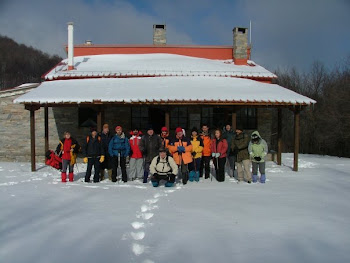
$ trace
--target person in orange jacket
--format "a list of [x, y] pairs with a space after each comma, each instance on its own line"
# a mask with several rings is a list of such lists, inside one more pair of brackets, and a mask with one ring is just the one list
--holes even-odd
[[169, 141], [169, 146], [168, 144], [169, 151], [172, 155], [176, 163], [179, 167], [181, 169], [182, 179], [183, 184], [186, 184], [188, 180], [188, 164], [192, 162], [192, 147], [191, 142], [188, 138], [183, 135], [183, 131], [181, 127], [177, 127], [175, 132], [176, 134], [174, 138]]
[[202, 158], [201, 162], [200, 171], [200, 177], [204, 176], [203, 175], [203, 169], [205, 169], [205, 179], [208, 179], [210, 174], [210, 170], [211, 150], [211, 136], [209, 132], [209, 127], [207, 124], [203, 124], [202, 127], [202, 131], [200, 135], [201, 138], [203, 142]]

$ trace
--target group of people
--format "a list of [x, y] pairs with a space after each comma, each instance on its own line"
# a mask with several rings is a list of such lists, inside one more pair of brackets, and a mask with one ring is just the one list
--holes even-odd
[[[196, 127], [192, 128], [190, 136], [186, 138], [184, 129], [180, 127], [176, 128], [174, 137], [170, 137], [168, 129], [163, 127], [160, 134], [156, 134], [150, 125], [145, 135], [137, 128], [132, 129], [128, 138], [124, 132], [122, 126], [116, 126], [113, 134], [110, 133], [108, 124], [104, 124], [101, 133], [97, 132], [96, 128], [92, 128], [81, 148], [69, 132], [65, 132], [57, 147], [56, 152], [62, 159], [62, 183], [67, 181], [67, 168], [69, 181], [74, 181], [73, 170], [77, 154], [81, 150], [84, 157], [83, 161], [88, 164], [85, 176], [85, 182], [90, 182], [92, 168], [94, 167], [93, 182], [97, 183], [108, 175], [109, 180], [117, 183], [118, 173], [118, 167], [120, 167], [122, 181], [126, 182], [129, 180], [142, 179], [145, 184], [150, 179], [154, 187], [159, 186], [161, 180], [165, 180], [165, 187], [173, 186], [177, 177], [185, 184], [189, 181], [199, 181], [202, 176], [207, 180], [210, 176], [210, 161], [214, 164], [216, 180], [222, 183], [225, 179], [225, 167], [227, 162], [230, 177], [237, 175], [237, 181], [266, 183], [265, 166], [265, 157], [268, 151], [266, 141], [262, 139], [258, 131], [254, 131], [250, 136], [244, 132], [242, 127], [237, 127], [234, 132], [229, 124], [222, 129], [216, 129], [212, 135], [207, 124], [203, 124], [200, 132]], [[129, 161], [129, 170], [128, 175], [125, 167]], [[258, 177], [258, 169], [260, 173]]]

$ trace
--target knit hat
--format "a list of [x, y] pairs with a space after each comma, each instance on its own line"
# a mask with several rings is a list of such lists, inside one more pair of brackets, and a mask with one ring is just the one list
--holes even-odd
[[243, 130], [243, 125], [237, 125], [236, 127], [236, 131], [237, 130], [243, 131], [244, 129]]
[[152, 130], [153, 130], [153, 129], [152, 125], [149, 125], [147, 129], [147, 131]]
[[198, 129], [195, 127], [193, 127], [191, 132], [195, 131], [196, 132], [198, 133]]
[[121, 131], [122, 129], [122, 127], [120, 126], [116, 126], [115, 129], [116, 130], [120, 129]]
[[160, 147], [159, 152], [166, 152], [166, 149], [164, 147]]
[[161, 129], [162, 133], [163, 131], [168, 132], [168, 131], [167, 127], [162, 127]]
[[183, 129], [181, 127], [177, 127], [175, 131], [176, 133], [181, 132], [183, 132]]

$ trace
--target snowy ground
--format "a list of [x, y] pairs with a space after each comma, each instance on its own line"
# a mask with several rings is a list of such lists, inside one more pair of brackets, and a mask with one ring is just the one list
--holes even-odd
[[137, 181], [120, 184], [113, 184], [107, 180], [97, 184], [87, 184], [80, 181], [84, 174], [82, 164], [74, 183], [61, 184], [59, 172], [41, 164], [38, 172], [31, 173], [29, 163], [0, 163], [0, 262], [8, 263], [17, 262], [59, 262], [146, 262], [278, 262], [350, 262], [350, 229], [349, 225], [350, 211], [350, 159], [309, 155], [300, 155], [299, 173], [291, 171], [293, 159], [291, 154], [283, 154], [284, 165], [280, 167], [271, 162], [267, 164], [267, 183], [250, 185], [243, 183], [238, 184], [232, 179], [228, 179], [223, 183], [207, 180], [186, 185], [177, 184], [174, 188], [154, 188], [149, 184], [145, 185]]

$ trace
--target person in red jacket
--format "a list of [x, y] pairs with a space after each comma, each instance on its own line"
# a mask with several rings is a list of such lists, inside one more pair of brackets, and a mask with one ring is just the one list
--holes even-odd
[[73, 182], [74, 178], [73, 171], [73, 167], [76, 162], [76, 156], [78, 152], [80, 147], [75, 139], [71, 137], [71, 136], [70, 132], [66, 131], [65, 133], [64, 131], [64, 138], [60, 140], [60, 141], [56, 149], [56, 153], [62, 158], [62, 169], [61, 178], [62, 182], [66, 182], [67, 176], [67, 167], [69, 170], [69, 182]]
[[226, 157], [228, 146], [227, 140], [222, 138], [222, 133], [220, 129], [216, 129], [215, 132], [215, 138], [212, 139], [211, 144], [211, 148], [212, 156], [214, 164], [216, 171], [216, 177], [217, 181], [222, 182], [225, 180], [225, 171]]
[[169, 132], [167, 128], [168, 127], [162, 127], [161, 130], [160, 137], [162, 142], [162, 146], [166, 149], [167, 154], [169, 155], [169, 151], [168, 147], [169, 141]]
[[142, 132], [135, 128], [130, 133], [131, 137], [129, 140], [130, 145], [131, 149], [131, 154], [129, 164], [129, 176], [131, 180], [133, 180], [139, 178], [143, 178], [144, 168], [143, 170], [144, 163], [143, 156], [141, 151], [139, 147], [140, 141], [141, 143], [141, 138]]

